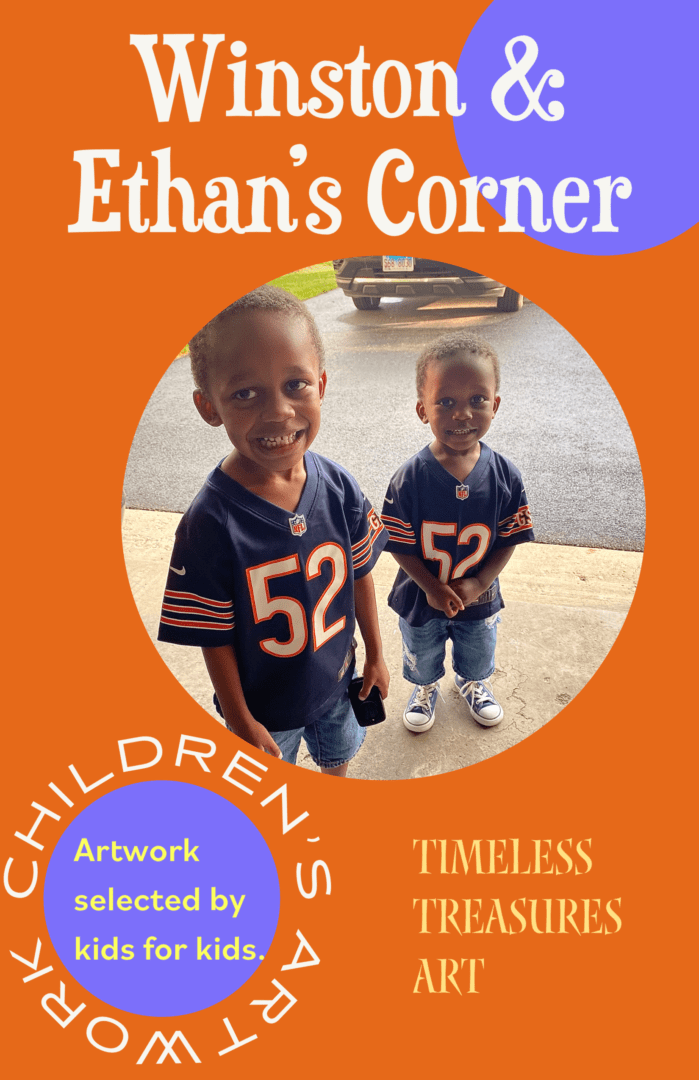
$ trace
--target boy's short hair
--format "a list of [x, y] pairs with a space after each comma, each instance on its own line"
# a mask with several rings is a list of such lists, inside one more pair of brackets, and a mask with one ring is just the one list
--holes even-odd
[[243, 296], [214, 316], [189, 342], [189, 350], [191, 369], [196, 388], [205, 393], [207, 389], [207, 368], [212, 335], [227, 319], [253, 311], [262, 311], [283, 314], [290, 318], [300, 318], [304, 320], [311, 337], [318, 357], [320, 374], [325, 368], [325, 355], [322, 340], [314, 319], [306, 305], [292, 294], [280, 288], [270, 285], [264, 285]]
[[446, 360], [458, 352], [462, 352], [483, 358], [489, 361], [492, 365], [495, 381], [496, 393], [500, 386], [500, 370], [499, 361], [494, 349], [484, 340], [470, 333], [456, 331], [443, 336], [433, 343], [425, 348], [418, 359], [416, 367], [416, 388], [419, 399], [423, 391], [427, 371], [430, 365], [435, 362]]

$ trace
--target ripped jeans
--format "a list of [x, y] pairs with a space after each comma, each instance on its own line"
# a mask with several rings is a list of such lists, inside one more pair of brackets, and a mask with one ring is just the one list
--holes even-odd
[[425, 685], [438, 682], [445, 673], [444, 662], [447, 638], [452, 640], [452, 665], [456, 673], [468, 682], [490, 678], [495, 671], [495, 649], [497, 637], [497, 625], [500, 621], [499, 613], [482, 620], [452, 620], [436, 618], [421, 627], [411, 626], [400, 617], [399, 621], [403, 642], [403, 675], [406, 680], [416, 685]]

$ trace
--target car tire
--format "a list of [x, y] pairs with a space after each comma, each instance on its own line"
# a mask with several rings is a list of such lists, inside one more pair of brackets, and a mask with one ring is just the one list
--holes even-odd
[[506, 288], [503, 296], [497, 299], [497, 310], [503, 312], [515, 312], [520, 310], [523, 305], [523, 295], [509, 288]]
[[376, 310], [379, 308], [381, 297], [370, 297], [360, 296], [358, 297], [351, 297], [356, 308], [363, 311], [370, 310]]

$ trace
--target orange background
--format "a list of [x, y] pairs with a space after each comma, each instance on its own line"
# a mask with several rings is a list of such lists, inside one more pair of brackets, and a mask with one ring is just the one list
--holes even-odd
[[[101, 10], [81, 1], [63, 9], [17, 17], [6, 60], [8, 131], [5, 142], [6, 348], [4, 592], [7, 612], [4, 861], [31, 854], [12, 834], [31, 827], [34, 800], [65, 814], [60, 824], [46, 819], [36, 835], [47, 845], [36, 857], [42, 871], [61, 830], [99, 789], [67, 811], [47, 789], [48, 782], [75, 793], [69, 763], [91, 781], [119, 767], [117, 740], [148, 734], [164, 742], [164, 762], [123, 782], [165, 778], [205, 782], [195, 763], [173, 767], [179, 733], [214, 738], [220, 747], [208, 784], [248, 811], [271, 845], [282, 877], [282, 920], [274, 946], [252, 979], [229, 1002], [179, 1021], [132, 1017], [97, 1002], [62, 971], [43, 926], [40, 888], [27, 900], [3, 900], [6, 913], [4, 1057], [30, 1076], [129, 1072], [155, 1029], [183, 1031], [207, 1069], [264, 1075], [273, 1068], [373, 1077], [433, 1069], [490, 1076], [683, 1075], [689, 1061], [688, 1016], [693, 977], [685, 957], [694, 918], [682, 883], [691, 854], [687, 799], [692, 758], [684, 570], [679, 564], [692, 531], [687, 411], [697, 352], [687, 310], [696, 257], [696, 231], [639, 254], [606, 258], [566, 254], [525, 236], [498, 235], [496, 215], [483, 207], [484, 234], [428, 236], [417, 223], [398, 244], [379, 234], [366, 211], [366, 180], [378, 153], [399, 146], [413, 158], [417, 180], [391, 202], [397, 218], [415, 206], [420, 181], [437, 172], [457, 182], [465, 174], [448, 119], [357, 119], [346, 111], [330, 124], [310, 117], [236, 120], [224, 116], [231, 103], [228, 45], [237, 38], [248, 44], [249, 75], [261, 61], [286, 59], [303, 78], [321, 58], [349, 63], [363, 43], [372, 69], [385, 59], [457, 61], [461, 46], [486, 2], [463, 3], [456, 14], [419, 5], [352, 7], [151, 3], [146, 18], [132, 2]], [[261, 796], [288, 782], [291, 815], [308, 809], [311, 819], [282, 839], [277, 804], [266, 809], [219, 779], [238, 745], [191, 700], [156, 656], [131, 597], [121, 554], [119, 504], [126, 458], [139, 417], [157, 380], [192, 332], [232, 299], [274, 276], [347, 253], [394, 248], [475, 267], [522, 292], [564, 325], [599, 364], [627, 414], [647, 482], [647, 551], [636, 599], [618, 641], [593, 680], [553, 722], [519, 745], [470, 769], [420, 781], [345, 783], [273, 762]], [[126, 190], [120, 186], [140, 162], [155, 188], [154, 150], [171, 145], [173, 175], [186, 176], [202, 205], [205, 180], [277, 175], [299, 196], [316, 175], [340, 179], [343, 225], [333, 237], [314, 236], [302, 225], [289, 235], [133, 234], [126, 224]], [[622, 898], [623, 930], [614, 936], [420, 936], [412, 899], [425, 896]], [[593, 871], [584, 877], [420, 877], [412, 840], [450, 838], [593, 838]], [[180, 94], [170, 124], [157, 124], [142, 64], [129, 33], [223, 33], [201, 124], [188, 125]], [[122, 233], [68, 235], [67, 225], [77, 219], [79, 176], [75, 149], [120, 147], [109, 208], [122, 210]], [[422, 957], [486, 957], [478, 996], [412, 994]], [[268, 997], [275, 976], [299, 999], [278, 1025], [254, 1024], [259, 1040], [224, 1057], [226, 1014], [241, 1039], [251, 1033], [249, 1000]], [[87, 1044], [84, 1021], [98, 1015], [121, 1017], [131, 1035], [121, 1054], [104, 1054]], [[294, 865], [323, 857], [333, 873], [332, 896], [303, 901], [293, 886]], [[85, 1013], [63, 1031], [39, 1006], [42, 994], [56, 993], [63, 978], [69, 1004], [87, 1002]], [[7, 948], [31, 959], [38, 935], [53, 973], [29, 983]], [[322, 959], [319, 967], [278, 973], [292, 958], [297, 925]], [[293, 170], [287, 149], [299, 141], [308, 146], [307, 164]]]

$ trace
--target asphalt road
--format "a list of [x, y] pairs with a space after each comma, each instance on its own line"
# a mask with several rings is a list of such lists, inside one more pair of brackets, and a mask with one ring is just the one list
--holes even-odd
[[[449, 330], [466, 328], [487, 339], [498, 352], [502, 370], [501, 406], [487, 437], [487, 443], [516, 462], [524, 476], [538, 542], [638, 551], [643, 549], [645, 512], [642, 476], [632, 436], [617, 400], [596, 364], [573, 338], [545, 312], [527, 301], [519, 314], [498, 314], [492, 301], [439, 301], [424, 307], [419, 300], [383, 301], [378, 312], [360, 312], [337, 290], [308, 301], [326, 345], [328, 380], [321, 430], [313, 448], [350, 469], [374, 504], [381, 507], [387, 482], [397, 467], [429, 441], [428, 432], [415, 415], [414, 363], [423, 346]], [[229, 445], [223, 429], [212, 429], [201, 421], [191, 401], [192, 382], [186, 357], [171, 364], [147, 404], [133, 442], [125, 477], [126, 505], [131, 508], [178, 511], [186, 509], [212, 467], [227, 453]]]

